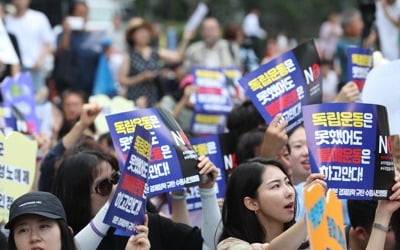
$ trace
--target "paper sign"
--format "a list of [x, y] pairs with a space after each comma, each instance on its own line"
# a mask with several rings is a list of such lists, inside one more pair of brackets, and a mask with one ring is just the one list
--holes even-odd
[[89, 97], [89, 101], [99, 104], [102, 108], [102, 112], [97, 116], [94, 122], [98, 134], [103, 134], [109, 132], [107, 124], [105, 117], [107, 115], [112, 114], [129, 111], [135, 109], [133, 101], [132, 101], [120, 96], [116, 96], [111, 99], [105, 95], [97, 95]]
[[197, 134], [206, 135], [217, 134], [226, 132], [226, 127], [227, 117], [226, 115], [216, 114], [210, 114], [198, 113], [195, 111], [193, 111], [193, 115], [191, 121], [191, 130], [192, 132]]
[[309, 188], [304, 190], [304, 195], [307, 218], [307, 222], [308, 234], [310, 238], [310, 246], [312, 250], [324, 250], [328, 249], [337, 250], [346, 250], [346, 240], [345, 236], [343, 215], [341, 202], [337, 197], [334, 191], [329, 189], [327, 193], [327, 197], [325, 200], [325, 192], [321, 185], [315, 184]]
[[208, 12], [208, 8], [206, 4], [204, 3], [199, 3], [199, 4], [187, 23], [186, 23], [185, 27], [185, 31], [192, 30], [196, 30]]
[[149, 163], [151, 151], [151, 147], [152, 136], [147, 130], [140, 126], [136, 126], [131, 148], [129, 152], [125, 166], [122, 170], [122, 174], [112, 201], [103, 222], [128, 233], [138, 234], [137, 233], [135, 226], [144, 224], [144, 218], [146, 207], [146, 200], [145, 187], [147, 182], [149, 169]]
[[386, 109], [379, 105], [352, 103], [332, 103], [303, 106], [304, 123], [307, 139], [311, 169], [313, 173], [322, 172], [326, 177], [326, 181], [330, 189], [334, 190], [341, 199], [358, 199], [362, 200], [375, 199], [386, 199], [391, 193], [394, 177], [394, 166], [392, 157]]
[[217, 114], [225, 114], [230, 112], [233, 108], [227, 86], [227, 79], [225, 75], [221, 69], [214, 69], [198, 67], [192, 68], [192, 73], [194, 77], [194, 82], [196, 86], [196, 98], [195, 109], [197, 112]]
[[131, 145], [136, 125], [142, 126], [152, 134], [152, 151], [149, 169], [149, 191], [148, 195], [150, 196], [182, 188], [189, 185], [195, 185], [199, 183], [199, 177], [197, 168], [198, 156], [191, 146], [189, 141], [178, 124], [169, 112], [162, 109], [149, 108], [109, 115], [106, 118], [116, 153], [118, 157], [121, 167], [123, 167]]
[[5, 106], [14, 107], [21, 112], [24, 118], [27, 123], [27, 133], [39, 133], [39, 124], [38, 119], [36, 115], [36, 111], [35, 94], [33, 88], [31, 77], [29, 73], [22, 73], [15, 79], [11, 77], [6, 77], [3, 82], [1, 86], [1, 90], [3, 97]]
[[191, 124], [191, 129], [194, 133], [201, 134], [216, 134], [225, 132], [227, 114], [232, 110], [233, 106], [227, 84], [227, 78], [222, 69], [215, 69], [200, 67], [194, 67], [192, 70], [196, 87], [195, 107], [193, 113]]
[[372, 50], [364, 48], [355, 48], [351, 47], [347, 49], [348, 71], [348, 80], [356, 83], [360, 91], [362, 91], [366, 79], [368, 74], [372, 68], [373, 63], [372, 54]]
[[245, 100], [245, 95], [244, 91], [239, 82], [239, 81], [242, 77], [242, 74], [239, 68], [233, 67], [232, 67], [221, 68], [223, 72], [227, 78], [227, 82], [228, 90], [234, 104], [239, 104]]
[[310, 40], [309, 42], [304, 43], [261, 66], [259, 68], [243, 77], [239, 81], [241, 85], [267, 123], [270, 123], [278, 113], [282, 113], [284, 120], [288, 122], [287, 131], [290, 131], [302, 124], [303, 120], [301, 109], [302, 105], [318, 103], [322, 103], [322, 76], [320, 70], [320, 63], [314, 41]]
[[1, 19], [0, 20], [0, 61], [4, 63], [5, 64], [10, 64], [12, 65], [19, 64], [19, 60], [17, 55], [12, 44], [7, 32]]
[[7, 222], [9, 217], [9, 212], [10, 206], [15, 199], [31, 190], [35, 179], [37, 142], [29, 139], [25, 135], [15, 132], [12, 133], [6, 137], [0, 131], [0, 222]]
[[[217, 198], [224, 198], [225, 192], [226, 180], [226, 176], [224, 166], [223, 155], [219, 141], [219, 137], [216, 135], [211, 136], [194, 138], [190, 139], [191, 144], [198, 155], [203, 155], [208, 157], [220, 171], [217, 180], [216, 184], [217, 190]], [[202, 208], [202, 205], [199, 192], [199, 186], [193, 186], [187, 188], [187, 194], [188, 194], [186, 198], [188, 211], [192, 211], [197, 210]]]

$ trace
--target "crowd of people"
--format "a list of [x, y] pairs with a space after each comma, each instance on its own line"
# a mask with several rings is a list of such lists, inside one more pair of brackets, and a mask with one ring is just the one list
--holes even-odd
[[[302, 125], [287, 135], [286, 124], [280, 113], [267, 125], [250, 100], [239, 100], [227, 117], [227, 130], [235, 141], [238, 166], [230, 174], [223, 203], [217, 201], [215, 184], [220, 170], [206, 157], [200, 155], [198, 163], [199, 174], [213, 177], [198, 186], [203, 208], [200, 216], [187, 210], [184, 190], [170, 191], [172, 213], [167, 214], [163, 195], [147, 198], [145, 223], [136, 228], [139, 233], [133, 236], [119, 235], [116, 230], [103, 222], [119, 180], [120, 168], [109, 134], [99, 134], [93, 124], [102, 109], [98, 104], [87, 102], [91, 95], [122, 96], [131, 101], [136, 108], [162, 107], [169, 110], [187, 135], [194, 136], [190, 126], [195, 101], [194, 94], [196, 89], [191, 71], [192, 67], [221, 68], [238, 68], [243, 75], [256, 69], [276, 56], [295, 47], [296, 41], [283, 32], [273, 37], [261, 27], [261, 11], [256, 9], [249, 11], [242, 23], [230, 23], [224, 28], [216, 17], [206, 17], [200, 24], [200, 40], [194, 41], [196, 30], [184, 30], [179, 44], [165, 47], [162, 43], [161, 32], [154, 24], [141, 17], [132, 17], [123, 27], [117, 20], [109, 31], [85, 29], [90, 9], [85, 2], [77, 1], [72, 3], [62, 24], [53, 29], [44, 13], [29, 8], [31, 0], [11, 0], [12, 9], [0, 3], [0, 15], [19, 60], [20, 64], [6, 64], [0, 61], [0, 81], [8, 76], [15, 77], [22, 72], [30, 72], [37, 106], [51, 105], [51, 113], [47, 126], [34, 136], [38, 143], [40, 153], [37, 162], [37, 176], [32, 191], [15, 200], [10, 208], [9, 221], [0, 232], [1, 248], [16, 249], [214, 249], [306, 249], [310, 247], [305, 218], [304, 189], [317, 184], [328, 190], [323, 174], [311, 174], [305, 129]], [[346, 9], [342, 13], [332, 12], [320, 28], [320, 36], [316, 41], [320, 56], [324, 102], [356, 102], [361, 96], [356, 84], [347, 80], [346, 49], [351, 46], [380, 49], [384, 57], [391, 61], [399, 58], [400, 5], [394, 0], [379, 0], [376, 4], [376, 24], [366, 36], [364, 30], [363, 13], [356, 9]], [[400, 249], [400, 182], [396, 176], [390, 200], [370, 201], [342, 201], [345, 220], [347, 246], [351, 249], [389, 250]]]

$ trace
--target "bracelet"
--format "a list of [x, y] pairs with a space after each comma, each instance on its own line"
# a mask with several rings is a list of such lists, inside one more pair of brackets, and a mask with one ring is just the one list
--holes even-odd
[[374, 222], [373, 224], [373, 228], [374, 227], [386, 233], [390, 230], [389, 229], [388, 227], [383, 225], [379, 223]]
[[169, 194], [172, 199], [177, 200], [185, 200], [187, 195], [187, 194], [188, 193], [184, 192], [181, 194], [173, 194], [171, 191], [170, 194]]

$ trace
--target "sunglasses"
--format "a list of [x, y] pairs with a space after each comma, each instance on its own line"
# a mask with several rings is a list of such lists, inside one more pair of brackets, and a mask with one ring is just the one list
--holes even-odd
[[96, 185], [95, 190], [96, 193], [102, 196], [106, 196], [110, 195], [111, 191], [112, 191], [113, 185], [117, 184], [119, 180], [120, 176], [120, 171], [113, 171], [112, 176], [111, 174], [111, 179], [108, 178], [101, 181]]

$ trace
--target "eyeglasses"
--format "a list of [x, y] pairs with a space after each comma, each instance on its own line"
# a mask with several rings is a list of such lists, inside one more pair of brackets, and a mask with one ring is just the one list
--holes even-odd
[[119, 180], [120, 176], [120, 171], [113, 171], [112, 176], [111, 174], [111, 179], [108, 178], [101, 181], [96, 185], [95, 190], [96, 193], [102, 196], [106, 196], [110, 195], [111, 191], [112, 191], [113, 185], [117, 184]]

